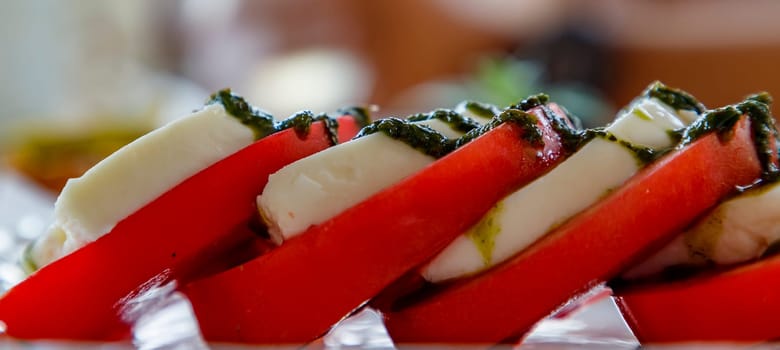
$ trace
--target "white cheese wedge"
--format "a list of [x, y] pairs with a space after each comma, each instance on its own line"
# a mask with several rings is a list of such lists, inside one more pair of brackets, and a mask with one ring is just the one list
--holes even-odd
[[55, 220], [48, 232], [29, 248], [28, 257], [33, 265], [40, 267], [106, 234], [120, 221], [192, 175], [254, 142], [254, 134], [252, 130], [227, 113], [221, 104], [212, 104], [187, 117], [176, 120], [141, 137], [120, 149], [94, 166], [78, 178], [70, 179], [55, 202]]
[[[256, 201], [261, 215], [268, 226], [270, 235], [277, 244], [305, 231], [310, 226], [322, 223], [384, 189], [417, 172], [435, 161], [434, 157], [425, 154], [409, 146], [382, 133], [373, 133], [330, 148], [290, 164], [270, 176], [268, 183]], [[415, 122], [427, 126], [450, 138], [456, 138], [462, 135], [448, 124], [437, 119]], [[483, 124], [490, 120], [474, 115], [466, 115]]]
[[[423, 277], [432, 282], [438, 282], [475, 273], [508, 259], [572, 216], [586, 208], [614, 189], [621, 185], [641, 168], [641, 163], [632, 151], [616, 142], [597, 137], [548, 173], [502, 200], [476, 225], [455, 240], [427, 265], [422, 270]], [[622, 113], [606, 130], [621, 140], [651, 148], [663, 148], [671, 146], [673, 142], [669, 134], [670, 130], [682, 128], [685, 124], [674, 110], [657, 99], [643, 97]]]
[[635, 279], [658, 274], [671, 266], [703, 266], [708, 264], [725, 265], [740, 263], [760, 257], [769, 246], [780, 241], [780, 210], [776, 210], [780, 204], [780, 182], [746, 192], [722, 203], [708, 214], [699, 220], [690, 228], [648, 259], [625, 273], [623, 277], [627, 279]]

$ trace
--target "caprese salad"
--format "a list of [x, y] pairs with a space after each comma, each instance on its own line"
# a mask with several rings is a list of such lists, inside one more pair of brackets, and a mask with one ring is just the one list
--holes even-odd
[[[778, 307], [776, 292], [780, 264], [776, 255], [780, 240], [777, 205], [780, 194], [777, 165], [769, 163], [762, 177], [754, 183], [739, 189], [737, 194], [713, 208], [695, 221], [673, 240], [648, 258], [622, 273], [620, 277], [612, 281], [618, 303], [638, 338], [646, 342], [708, 341], [731, 341], [754, 342], [776, 340], [780, 335], [775, 324]], [[743, 110], [755, 109], [754, 114], [767, 116], [764, 130], [756, 130], [765, 136], [758, 137], [772, 153], [765, 156], [770, 157], [776, 153], [776, 132], [768, 111], [768, 96], [758, 96], [766, 103], [744, 105]]]
[[[216, 93], [204, 109], [158, 130], [125, 147], [65, 187], [55, 206], [56, 218], [49, 232], [28, 249], [24, 259], [32, 275], [0, 298], [0, 318], [10, 336], [24, 338], [115, 339], [126, 335], [128, 321], [121, 318], [122, 301], [154, 282], [174, 280], [191, 301], [204, 336], [211, 341], [276, 344], [310, 342], [367, 303], [383, 313], [389, 333], [397, 343], [498, 343], [519, 338], [535, 323], [596, 284], [647, 275], [681, 264], [679, 240], [707, 262], [730, 254], [734, 241], [760, 241], [767, 244], [745, 249], [756, 255], [764, 254], [777, 235], [744, 223], [749, 233], [732, 239], [722, 235], [745, 210], [770, 222], [775, 211], [754, 209], [772, 201], [768, 185], [777, 173], [777, 135], [766, 95], [754, 96], [732, 106], [710, 110], [686, 93], [654, 82], [607, 127], [582, 130], [566, 110], [538, 94], [506, 108], [471, 102], [402, 119], [384, 118], [358, 129], [367, 116], [364, 110], [350, 108], [335, 119], [304, 112], [280, 122], [227, 91]], [[631, 319], [637, 307], [673, 298], [641, 288], [618, 290]], [[694, 233], [698, 224], [718, 234]], [[648, 327], [641, 317], [634, 317], [637, 328]], [[709, 217], [701, 216], [726, 199]], [[748, 186], [758, 188], [733, 197]], [[689, 291], [689, 299], [706, 290]], [[673, 238], [687, 227], [685, 238]], [[655, 319], [667, 317], [657, 309]]]
[[337, 118], [302, 111], [289, 119], [276, 121], [268, 114], [249, 105], [243, 98], [226, 90], [216, 93], [202, 109], [143, 136], [102, 161], [79, 178], [69, 180], [55, 203], [55, 219], [47, 233], [27, 248], [22, 262], [33, 274], [0, 297], [0, 317], [7, 335], [19, 338], [55, 339], [115, 339], [127, 336], [128, 325], [121, 317], [122, 300], [139, 290], [148, 281], [178, 280], [181, 284], [199, 275], [231, 266], [231, 258], [243, 258], [232, 253], [232, 248], [255, 240], [256, 235], [250, 227], [256, 214], [254, 202], [270, 174], [291, 162], [351, 138], [368, 118], [360, 109], [350, 109]]

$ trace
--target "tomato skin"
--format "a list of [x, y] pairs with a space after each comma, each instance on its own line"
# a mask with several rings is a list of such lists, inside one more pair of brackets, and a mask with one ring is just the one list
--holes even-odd
[[[257, 239], [247, 227], [251, 218], [256, 216], [255, 196], [262, 191], [269, 175], [290, 162], [329, 147], [331, 143], [321, 122], [316, 122], [306, 136], [297, 135], [294, 130], [286, 130], [266, 137], [194, 175], [117, 224], [111, 232], [78, 250], [44, 267], [10, 290], [0, 300], [0, 319], [7, 327], [6, 334], [14, 338], [104, 340], [119, 339], [128, 335], [129, 327], [119, 316], [120, 300], [147, 282], [159, 276], [166, 280], [174, 279], [182, 283], [196, 276], [224, 252], [243, 242]], [[339, 140], [350, 139], [360, 128], [352, 117], [341, 117], [339, 121]]]
[[743, 117], [729, 137], [723, 140], [716, 134], [707, 135], [681, 150], [677, 150], [644, 169], [624, 185], [584, 212], [568, 221], [507, 262], [485, 273], [456, 282], [433, 295], [400, 308], [383, 310], [390, 335], [397, 343], [473, 343], [494, 344], [520, 336], [537, 322], [580, 293], [615, 276], [621, 270], [665, 242], [697, 216], [734, 190], [735, 186], [750, 184], [761, 174], [761, 167], [753, 144], [748, 120]]
[[759, 342], [780, 339], [780, 315], [780, 300], [777, 295], [780, 288], [780, 256], [774, 256], [727, 271], [674, 282], [661, 283], [617, 291], [615, 299], [629, 325], [642, 344], [656, 343], [702, 341]]
[[289, 240], [273, 251], [238, 267], [189, 285], [184, 290], [191, 301], [205, 338], [210, 341], [268, 343], [306, 343], [324, 334], [333, 325], [407, 271], [429, 258], [465, 229], [477, 221], [494, 203], [514, 189], [534, 179], [558, 161], [563, 154], [559, 139], [539, 110], [532, 111], [539, 117], [545, 140], [543, 148], [532, 146], [521, 138], [522, 129], [511, 123], [503, 124], [439, 160], [412, 176], [384, 190], [337, 216]]

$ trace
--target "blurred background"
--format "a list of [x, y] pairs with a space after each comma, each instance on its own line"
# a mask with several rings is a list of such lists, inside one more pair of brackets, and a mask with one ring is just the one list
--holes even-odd
[[468, 98], [505, 106], [535, 92], [546, 92], [592, 126], [602, 125], [654, 79], [687, 90], [712, 107], [738, 101], [746, 95], [763, 90], [780, 95], [780, 21], [776, 21], [780, 2], [769, 0], [626, 0], [404, 0], [384, 1], [338, 0], [329, 1], [301, 0], [280, 1], [204, 0], [29, 0], [3, 3], [0, 21], [0, 151], [7, 164], [56, 191], [67, 177], [77, 176], [97, 160], [147, 130], [199, 108], [211, 92], [229, 86], [256, 105], [282, 118], [304, 108], [326, 113], [345, 105], [377, 105], [375, 117], [398, 116], [448, 106]]

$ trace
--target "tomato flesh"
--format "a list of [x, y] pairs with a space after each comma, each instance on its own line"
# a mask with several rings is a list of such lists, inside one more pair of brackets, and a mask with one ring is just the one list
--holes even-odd
[[428, 259], [487, 212], [493, 204], [513, 190], [539, 176], [560, 159], [563, 153], [559, 138], [539, 108], [531, 111], [538, 116], [545, 143], [543, 147], [534, 146], [522, 139], [522, 129], [511, 123], [503, 124], [439, 160], [412, 176], [384, 190], [322, 224], [316, 225], [272, 251], [236, 268], [191, 284], [184, 289], [191, 301], [205, 339], [212, 341], [266, 343], [306, 343], [322, 335], [332, 326], [404, 273]]
[[397, 343], [425, 343], [429, 342], [493, 344], [521, 336], [537, 322], [579, 294], [608, 279], [670, 238], [697, 216], [734, 191], [735, 186], [750, 184], [761, 174], [761, 167], [752, 140], [749, 122], [743, 117], [726, 139], [715, 133], [704, 136], [681, 150], [677, 150], [645, 168], [621, 187], [590, 208], [562, 225], [507, 262], [477, 276], [461, 280], [426, 297], [421, 297], [410, 304], [384, 310], [388, 331]]
[[723, 272], [715, 272], [695, 278], [674, 282], [661, 283], [617, 291], [616, 301], [629, 325], [641, 343], [657, 343], [698, 341], [760, 342], [780, 339], [780, 330], [778, 326], [780, 310], [780, 300], [777, 295], [780, 288], [780, 255]]
[[[279, 132], [266, 137], [194, 175], [117, 224], [111, 232], [68, 255], [44, 267], [10, 290], [0, 300], [0, 320], [6, 325], [6, 334], [15, 338], [46, 339], [115, 339], [127, 336], [129, 327], [119, 315], [122, 299], [148, 281], [158, 277], [165, 281], [175, 279], [182, 283], [222, 263], [217, 259], [237, 245], [257, 238], [248, 227], [250, 221], [257, 213], [255, 198], [266, 184], [268, 176], [290, 162], [329, 147], [331, 143], [322, 122], [313, 123], [307, 136], [299, 135], [292, 129]], [[339, 140], [350, 139], [360, 128], [352, 116], [339, 117]]]

